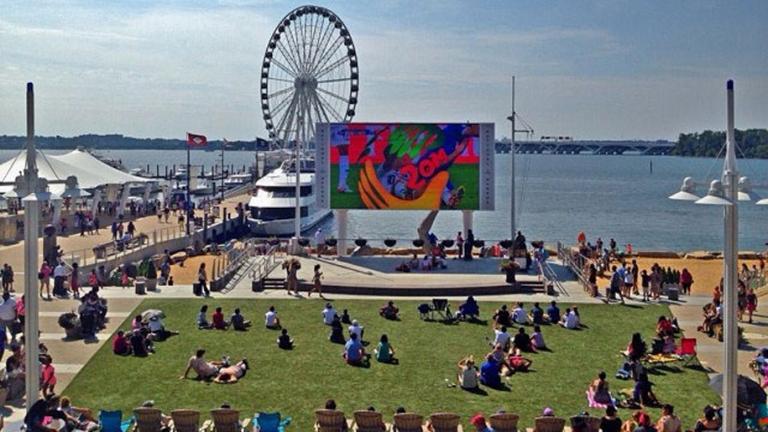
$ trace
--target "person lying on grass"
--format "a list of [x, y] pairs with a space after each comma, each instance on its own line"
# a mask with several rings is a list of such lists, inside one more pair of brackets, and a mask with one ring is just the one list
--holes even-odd
[[187, 379], [190, 370], [194, 370], [197, 375], [197, 380], [207, 380], [217, 375], [221, 366], [221, 362], [207, 362], [204, 357], [206, 351], [203, 349], [198, 349], [194, 355], [188, 361], [184, 374], [179, 379]]
[[519, 349], [515, 349], [508, 357], [507, 362], [510, 368], [514, 372], [527, 372], [532, 364], [532, 360], [523, 357], [521, 352]]
[[246, 331], [249, 326], [250, 328], [251, 321], [245, 319], [241, 312], [239, 308], [236, 308], [232, 316], [231, 315], [230, 323], [233, 329], [237, 331]]
[[280, 335], [277, 339], [277, 344], [280, 349], [289, 350], [294, 349], [294, 341], [288, 334], [287, 329], [283, 328]]
[[234, 365], [221, 368], [216, 376], [213, 381], [220, 384], [232, 384], [236, 382], [245, 375], [248, 368], [248, 364], [247, 359], [244, 359]]
[[398, 361], [395, 357], [395, 352], [393, 348], [389, 342], [387, 334], [383, 334], [380, 339], [380, 341], [375, 351], [377, 361], [383, 363], [397, 363]]
[[379, 309], [379, 315], [386, 319], [391, 320], [397, 320], [398, 318], [399, 309], [394, 305], [393, 301], [388, 301], [388, 303], [384, 306]]
[[343, 356], [347, 364], [358, 366], [364, 366], [369, 356], [366, 352], [356, 333], [352, 333], [349, 340], [345, 345]]

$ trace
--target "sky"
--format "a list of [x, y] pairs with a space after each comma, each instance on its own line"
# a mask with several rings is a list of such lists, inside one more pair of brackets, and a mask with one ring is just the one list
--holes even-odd
[[[344, 21], [353, 38], [359, 60], [360, 90], [355, 121], [474, 121], [495, 123], [497, 138], [510, 135], [511, 76], [515, 74], [517, 114], [533, 126], [536, 135], [565, 135], [580, 139], [675, 139], [680, 132], [725, 128], [725, 81], [732, 77], [736, 83], [736, 127], [768, 127], [768, 1], [655, 1], [606, 0], [554, 1], [357, 0], [343, 2], [319, 1], [315, 4], [331, 9]], [[118, 133], [138, 137], [181, 138], [189, 130], [216, 138], [243, 139], [266, 136], [259, 98], [260, 67], [267, 42], [280, 19], [302, 2], [261, 0], [160, 1], [0, 0], [0, 135], [24, 135], [25, 82], [35, 82], [38, 136]]]

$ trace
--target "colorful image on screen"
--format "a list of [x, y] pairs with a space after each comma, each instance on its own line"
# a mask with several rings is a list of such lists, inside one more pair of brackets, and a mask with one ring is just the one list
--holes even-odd
[[479, 124], [389, 124], [349, 123], [330, 125], [330, 156], [331, 208], [338, 209], [422, 209], [426, 210], [449, 209], [479, 209], [480, 156], [478, 150]]

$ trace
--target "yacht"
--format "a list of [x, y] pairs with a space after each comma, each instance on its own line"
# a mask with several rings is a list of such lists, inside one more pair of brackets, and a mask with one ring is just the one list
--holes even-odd
[[224, 184], [225, 188], [232, 188], [240, 186], [251, 182], [252, 178], [253, 177], [251, 173], [237, 173], [229, 176], [224, 180]]
[[[257, 236], [290, 236], [295, 234], [295, 213], [296, 171], [292, 159], [284, 162], [280, 167], [270, 172], [255, 183], [256, 191], [249, 201], [250, 215], [248, 222], [252, 232]], [[319, 209], [316, 205], [314, 185], [314, 161], [310, 159], [301, 159], [299, 176], [300, 186], [301, 226], [302, 233], [314, 227], [331, 214], [330, 209]]]

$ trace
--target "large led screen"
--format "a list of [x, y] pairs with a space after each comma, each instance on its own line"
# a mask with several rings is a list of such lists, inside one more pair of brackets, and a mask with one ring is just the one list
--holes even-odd
[[[475, 123], [422, 124], [416, 123], [342, 123], [323, 125], [318, 131], [318, 159], [316, 166], [327, 166], [327, 171], [318, 176], [319, 189], [326, 189], [319, 200], [322, 206], [324, 196], [330, 209], [354, 209], [475, 210], [492, 208], [494, 203], [482, 202], [483, 178], [481, 171], [489, 170], [480, 161], [489, 159], [487, 150], [484, 156], [482, 149], [490, 135], [491, 163], [493, 152], [493, 126]], [[481, 135], [481, 128], [485, 133], [485, 141]]]

